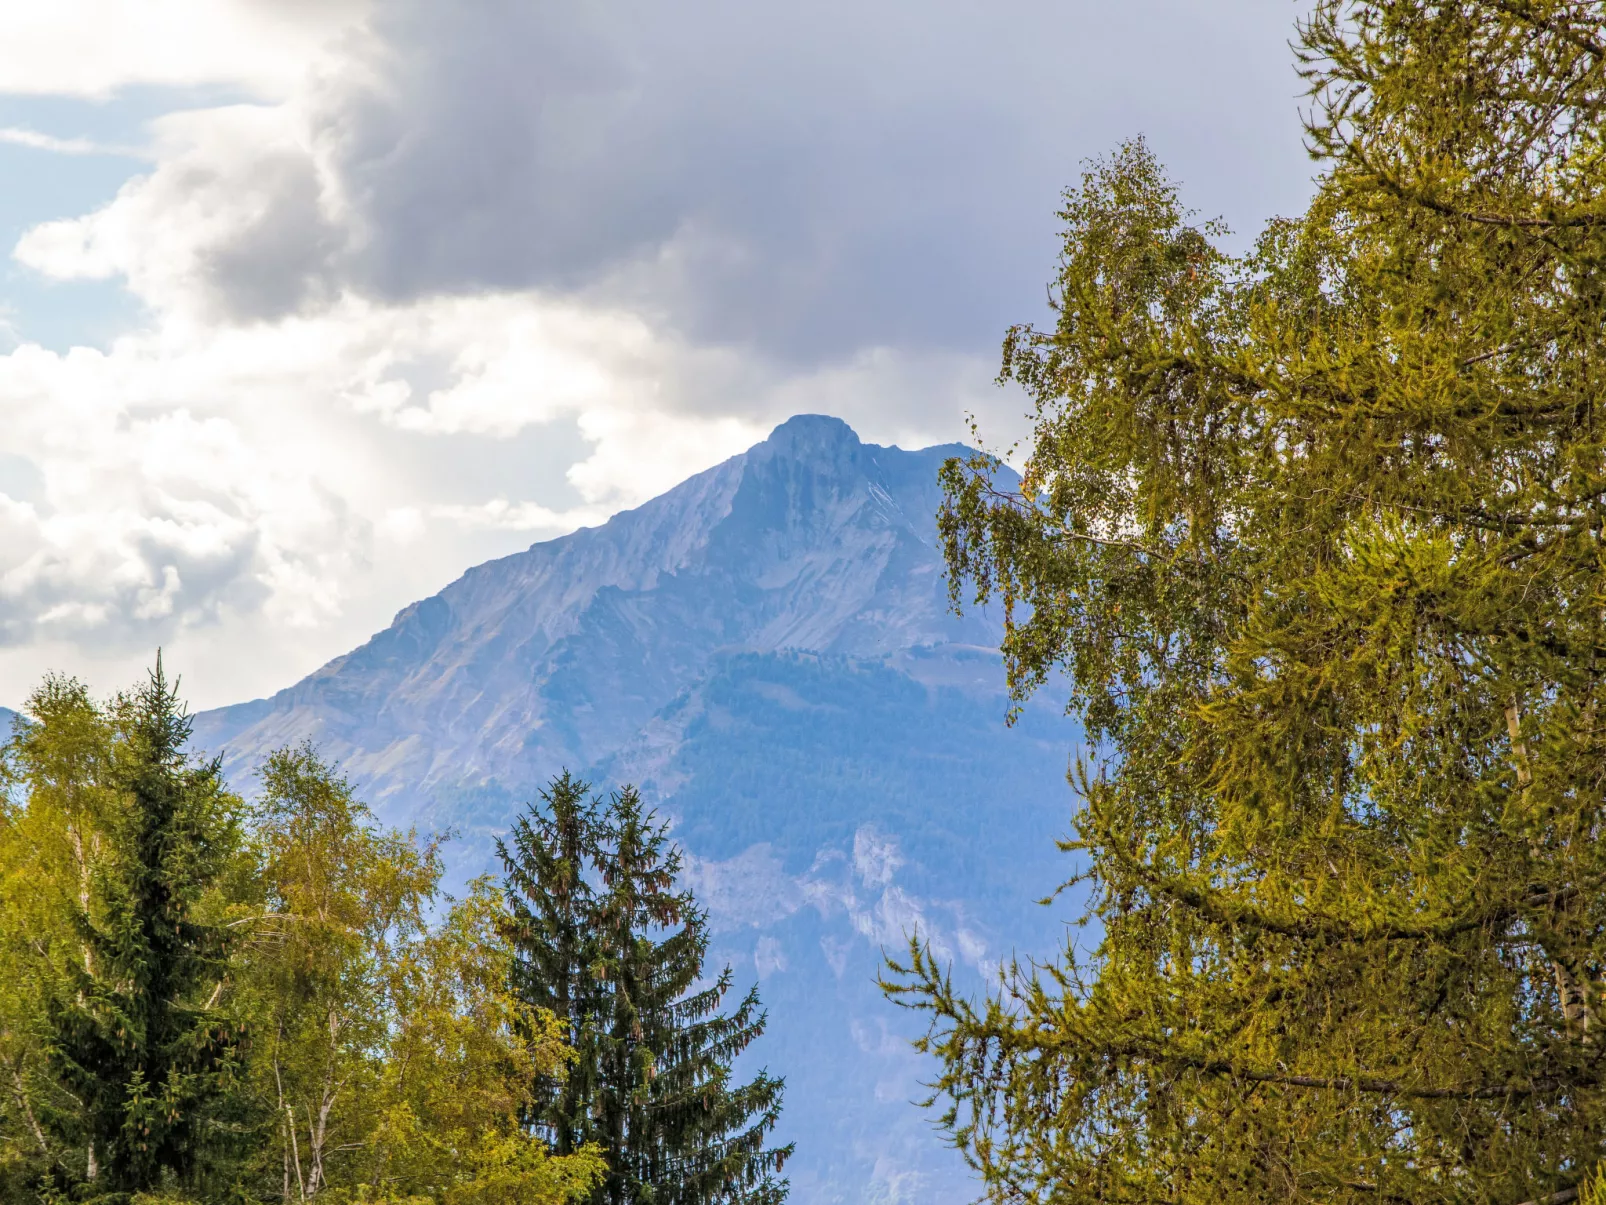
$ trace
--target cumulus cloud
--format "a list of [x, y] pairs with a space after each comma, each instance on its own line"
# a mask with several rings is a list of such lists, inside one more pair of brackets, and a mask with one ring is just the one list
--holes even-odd
[[[50, 357], [27, 347], [0, 362], [0, 410], [11, 425], [9, 440], [37, 456], [46, 493], [42, 504], [4, 498], [5, 522], [0, 535], [0, 640], [10, 643], [56, 632], [117, 640], [135, 633], [163, 633], [217, 618], [223, 610], [266, 608], [273, 618], [293, 626], [314, 623], [337, 601], [331, 593], [362, 526], [337, 496], [252, 454], [236, 425], [181, 410], [133, 415], [93, 387], [50, 389], [50, 377], [77, 375], [80, 363], [45, 363]], [[49, 392], [50, 404], [39, 404], [40, 388]]]
[[26, 232], [14, 251], [17, 261], [57, 280], [121, 278], [137, 295], [169, 316], [196, 322], [223, 318], [241, 321], [279, 317], [306, 309], [329, 296], [328, 268], [344, 237], [329, 182], [322, 176], [292, 105], [242, 104], [165, 116], [152, 123], [154, 171], [130, 180], [108, 206], [91, 214], [45, 222]]
[[[367, 578], [379, 578], [392, 594], [361, 617], [375, 626], [400, 604], [442, 585], [468, 562], [604, 518], [763, 436], [756, 424], [655, 412], [640, 380], [661, 375], [677, 356], [625, 319], [527, 293], [378, 305], [350, 298], [307, 316], [225, 328], [175, 320], [97, 348], [55, 353], [29, 344], [0, 357], [0, 418], [6, 463], [0, 477], [0, 663], [19, 649], [76, 646], [104, 655], [139, 655], [207, 629], [227, 630], [243, 645], [271, 630], [301, 649], [302, 672], [367, 634], [338, 623]], [[560, 457], [531, 479], [527, 458], [496, 467], [492, 451], [525, 435], [559, 445]], [[224, 673], [220, 693], [281, 686], [285, 668], [271, 659], [242, 679]], [[415, 469], [442, 454], [468, 458], [469, 471], [455, 484], [439, 467], [420, 480]], [[34, 673], [34, 659], [10, 660]]]
[[[365, 0], [59, 0], [0, 20], [0, 92], [106, 97], [135, 84], [184, 89], [185, 105], [149, 123], [145, 165], [108, 202], [34, 225], [14, 248], [19, 264], [50, 281], [110, 281], [144, 303], [139, 328], [98, 350], [21, 348], [0, 360], [1, 451], [37, 489], [0, 484], [0, 667], [30, 673], [44, 657], [178, 640], [195, 651], [237, 649], [197, 697], [212, 703], [285, 685], [471, 563], [631, 504], [751, 443], [792, 412], [837, 412], [872, 439], [916, 445], [961, 435], [965, 411], [1011, 412], [991, 386], [996, 339], [1007, 321], [1036, 317], [1053, 247], [1053, 203], [1081, 158], [1146, 129], [1204, 208], [1248, 221], [1299, 200], [1304, 187], [1282, 0], [1201, 6], [1166, 0], [1113, 5], [1032, 0], [1006, 18], [976, 4], [827, 0], [808, 8], [698, 0], [673, 8], [631, 0], [615, 7]], [[76, 155], [100, 144], [15, 126], [0, 138]], [[1005, 443], [1017, 428], [990, 418], [986, 428]]]
[[[1145, 129], [1230, 209], [1297, 197], [1274, 154], [1298, 150], [1283, 5], [1190, 6], [1170, 0], [1100, 7], [1035, 0], [1007, 21], [976, 5], [828, 0], [805, 9], [706, 0], [672, 8], [638, 1], [606, 9], [494, 0], [466, 7], [394, 0], [333, 39], [289, 99], [270, 107], [201, 110], [158, 122], [162, 166], [92, 218], [45, 228], [23, 245], [27, 261], [55, 273], [122, 271], [144, 296], [187, 276], [205, 302], [242, 318], [272, 316], [349, 288], [396, 301], [433, 293], [538, 288], [626, 303], [695, 342], [748, 345], [809, 364], [883, 346], [986, 347], [1008, 319], [1031, 316], [1050, 247], [1054, 198], [1084, 157]], [[1284, 106], [1203, 104], [1227, 79], [1235, 94], [1250, 86], [1279, 88]], [[1207, 155], [1235, 139], [1233, 172], [1217, 173]]]
[[321, 45], [367, 12], [368, 0], [94, 0], [51, 0], [48, 4], [14, 5], [4, 17], [4, 36], [0, 38], [0, 92], [105, 97], [129, 85], [229, 85], [275, 96], [290, 92]]

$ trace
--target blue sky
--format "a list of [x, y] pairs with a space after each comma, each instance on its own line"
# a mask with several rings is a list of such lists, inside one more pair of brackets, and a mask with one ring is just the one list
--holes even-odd
[[967, 411], [1003, 440], [1019, 431], [1019, 401], [991, 385], [1002, 328], [1039, 317], [1055, 253], [1055, 202], [1085, 159], [1143, 133], [1198, 208], [1249, 236], [1267, 216], [1299, 209], [1309, 188], [1288, 39], [1300, 7], [1282, 0], [1027, 0], [1011, 7], [963, 0], [819, 0], [810, 6], [730, 0], [574, 6], [525, 0], [444, 5], [415, 0], [57, 0], [0, 15], [0, 449], [0, 703], [16, 704], [45, 669], [75, 671], [103, 691], [130, 681], [161, 643], [199, 706], [236, 701], [287, 685], [473, 563], [605, 517], [750, 444], [791, 412], [836, 412], [871, 440], [917, 445], [960, 436]]

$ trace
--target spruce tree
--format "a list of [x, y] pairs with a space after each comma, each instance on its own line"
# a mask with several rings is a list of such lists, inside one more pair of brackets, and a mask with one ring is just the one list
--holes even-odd
[[528, 1003], [562, 1008], [579, 1061], [566, 1084], [549, 1086], [533, 1122], [559, 1141], [598, 1144], [611, 1170], [592, 1198], [598, 1204], [699, 1205], [739, 1201], [763, 1205], [784, 1200], [787, 1185], [778, 1175], [792, 1147], [766, 1148], [764, 1142], [778, 1119], [783, 1082], [762, 1072], [746, 1084], [732, 1084], [730, 1062], [763, 1033], [765, 1020], [754, 988], [727, 1015], [719, 1012], [733, 980], [728, 966], [714, 983], [698, 990], [708, 946], [706, 917], [689, 891], [679, 888], [680, 853], [630, 786], [602, 801], [585, 801], [587, 787], [565, 774], [542, 796], [546, 804], [515, 824], [512, 849], [504, 849], [520, 965], [514, 979]]
[[89, 1199], [117, 1201], [172, 1186], [197, 1189], [230, 1154], [236, 1127], [243, 1032], [218, 1005], [226, 985], [230, 930], [208, 910], [239, 842], [238, 801], [225, 791], [217, 762], [197, 764], [185, 755], [190, 725], [159, 660], [146, 685], [116, 702], [107, 781], [116, 799], [101, 849], [91, 862], [75, 916], [81, 953], [65, 967], [63, 984], [47, 1011], [47, 1046], [50, 1075], [80, 1107], [58, 1117], [64, 1143], [85, 1152], [77, 1191]]
[[517, 953], [512, 972], [512, 991], [524, 1004], [551, 1012], [562, 1028], [564, 1041], [576, 1053], [564, 1076], [539, 1081], [526, 1119], [560, 1155], [572, 1154], [598, 1138], [588, 1105], [597, 1089], [597, 1046], [591, 1035], [603, 1011], [603, 986], [594, 973], [601, 960], [597, 898], [587, 874], [593, 871], [599, 854], [597, 804], [587, 796], [587, 785], [564, 771], [540, 796], [546, 808], [532, 807], [513, 824], [508, 843], [498, 840], [497, 848], [505, 872], [510, 915], [509, 934]]

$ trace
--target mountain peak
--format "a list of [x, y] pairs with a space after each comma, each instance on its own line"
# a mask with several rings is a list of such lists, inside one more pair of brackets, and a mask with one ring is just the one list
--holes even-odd
[[997, 634], [985, 616], [952, 616], [933, 522], [941, 498], [937, 472], [948, 448], [913, 451], [862, 443], [847, 422], [808, 413], [782, 422], [766, 441], [596, 528], [583, 529], [471, 569], [435, 596], [403, 609], [387, 629], [274, 697], [197, 717], [197, 737], [205, 746], [228, 746], [227, 769], [245, 770], [273, 747], [314, 737], [370, 790], [418, 805], [438, 787], [490, 780], [537, 786], [560, 767], [592, 764], [609, 755], [728, 652], [794, 650], [872, 658], [937, 643], [996, 645]]
[[[897, 1042], [867, 1056], [851, 1037], [888, 1007], [873, 985], [883, 944], [898, 944], [907, 925], [978, 969], [996, 948], [986, 924], [1017, 935], [1035, 920], [1053, 942], [1059, 932], [1030, 901], [1059, 873], [1053, 840], [1063, 812], [1064, 755], [1054, 708], [1026, 713], [1020, 728], [1005, 729], [996, 622], [979, 609], [951, 615], [935, 516], [942, 502], [939, 469], [958, 444], [910, 450], [864, 442], [840, 419], [805, 413], [782, 423], [766, 440], [612, 519], [473, 568], [435, 595], [404, 608], [386, 630], [273, 697], [196, 716], [195, 747], [218, 753], [231, 780], [242, 787], [271, 750], [312, 738], [388, 823], [461, 833], [447, 854], [450, 883], [497, 865], [491, 839], [564, 767], [606, 789], [632, 781], [674, 826], [690, 885], [710, 911], [721, 960], [766, 978], [765, 1003], [775, 1010], [776, 1060], [793, 1066], [787, 1124], [800, 1141], [798, 1201], [870, 1201], [888, 1149], [931, 1169], [943, 1150], [912, 1145], [927, 1128], [912, 1112], [887, 1123], [905, 1094], [879, 1090], [908, 1071]], [[915, 1195], [930, 1202], [968, 1199], [966, 1184], [948, 1191], [923, 1171]]]
[[774, 454], [794, 456], [824, 455], [837, 456], [845, 452], [855, 452], [864, 445], [851, 426], [840, 418], [821, 414], [799, 414], [788, 419], [776, 427], [760, 447], [769, 448]]

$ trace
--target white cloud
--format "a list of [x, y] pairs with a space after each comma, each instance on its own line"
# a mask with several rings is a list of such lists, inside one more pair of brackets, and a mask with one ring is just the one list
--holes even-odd
[[369, 0], [51, 0], [8, 6], [0, 39], [0, 92], [103, 97], [130, 85], [230, 85], [277, 97], [291, 91], [322, 44], [368, 12]]
[[[1268, 0], [1208, 14], [1171, 0], [1113, 6], [1031, 3], [1021, 22], [1000, 24], [972, 5], [828, 5], [806, 14], [761, 5], [733, 21], [723, 5], [591, 7], [350, 0], [53, 0], [0, 17], [0, 92], [107, 98], [135, 85], [175, 88], [190, 107], [148, 124], [148, 166], [97, 209], [36, 224], [14, 248], [17, 261], [48, 279], [121, 283], [146, 307], [138, 329], [99, 350], [21, 347], [0, 359], [0, 456], [40, 487], [0, 495], [0, 686], [16, 697], [44, 664], [122, 675], [158, 640], [198, 661], [196, 701], [216, 704], [288, 684], [474, 562], [630, 505], [747, 446], [792, 412], [835, 412], [872, 440], [914, 445], [962, 436], [965, 410], [986, 410], [994, 439], [1017, 433], [990, 381], [1003, 322], [1031, 316], [1052, 254], [1053, 198], [1077, 160], [1146, 125], [1225, 199], [1297, 196], [1304, 169], [1293, 115], [1241, 100], [1286, 95], [1285, 10]], [[120, 148], [9, 126], [0, 141], [81, 155]], [[1108, 51], [1138, 28], [1163, 30], [1139, 69], [1115, 65]], [[859, 888], [885, 891], [894, 868], [876, 862]], [[1223, 139], [1253, 153], [1221, 174]], [[1282, 172], [1282, 130], [1297, 173]]]
[[91, 386], [76, 388], [70, 380], [46, 403], [29, 384], [59, 368], [70, 379], [85, 355], [46, 365], [47, 354], [26, 347], [0, 361], [0, 412], [10, 424], [7, 446], [31, 457], [44, 478], [47, 506], [13, 505], [0, 561], [0, 627], [9, 642], [50, 636], [116, 640], [216, 621], [225, 610], [262, 610], [268, 619], [294, 627], [315, 624], [338, 603], [334, 585], [352, 551], [352, 517], [340, 499], [282, 464], [266, 463], [248, 447], [238, 426], [220, 418], [198, 416], [183, 408], [142, 414], [131, 412]]
[[[758, 428], [653, 406], [676, 391], [664, 385], [680, 353], [619, 316], [520, 294], [423, 300], [393, 307], [347, 297], [314, 314], [222, 328], [174, 317], [108, 347], [57, 353], [28, 344], [0, 357], [0, 451], [33, 485], [24, 496], [0, 495], [0, 677], [32, 675], [48, 664], [71, 669], [111, 659], [121, 680], [157, 643], [199, 649], [224, 632], [239, 651], [190, 676], [207, 705], [277, 688], [360, 640], [402, 603], [436, 589], [470, 563], [603, 518], [762, 436]], [[497, 478], [473, 468], [493, 445], [526, 433], [558, 432], [567, 425], [577, 456], [533, 477], [514, 464]], [[437, 479], [456, 460], [462, 482], [443, 497], [441, 482], [412, 476], [421, 457]], [[635, 340], [615, 358], [622, 327]], [[253, 665], [255, 645], [279, 651]]]
[[[560, 511], [531, 502], [513, 503], [501, 497], [477, 505], [447, 504], [433, 505], [426, 510], [429, 517], [444, 520], [465, 528], [513, 532], [548, 532], [598, 524], [606, 519], [607, 511], [584, 506]], [[415, 538], [425, 530], [418, 508], [397, 508], [386, 515], [387, 530], [403, 543]]]
[[0, 143], [72, 156], [104, 155], [142, 159], [150, 157], [150, 152], [145, 148], [113, 145], [82, 138], [61, 138], [27, 128], [13, 127], [0, 127]]
[[328, 271], [349, 233], [339, 223], [337, 190], [320, 169], [306, 126], [294, 105], [240, 104], [168, 115], [151, 123], [155, 170], [129, 180], [110, 204], [88, 215], [45, 222], [26, 232], [15, 249], [17, 261], [56, 280], [118, 278], [169, 321], [210, 324], [219, 317], [246, 320], [283, 317], [329, 297]]
[[607, 497], [628, 481], [651, 496], [671, 487], [685, 476], [682, 465], [699, 462], [716, 463], [763, 439], [768, 427], [766, 421], [728, 415], [712, 418], [675, 411], [645, 409], [635, 413], [598, 409], [587, 412], [580, 420], [580, 432], [597, 447], [595, 452], [570, 470], [570, 478], [585, 497]]
[[[352, 397], [359, 409], [371, 410], [401, 429], [428, 434], [470, 433], [503, 437], [565, 415], [583, 415], [616, 407], [624, 393], [637, 398], [651, 393], [663, 356], [647, 326], [630, 315], [553, 302], [505, 307], [498, 321], [487, 323], [485, 298], [437, 298], [399, 358], [375, 359], [363, 392]], [[447, 374], [450, 382], [437, 388], [416, 387], [409, 378], [421, 370]]]
[[778, 972], [788, 969], [788, 961], [780, 942], [771, 935], [760, 936], [756, 944], [754, 958], [756, 971], [760, 979], [764, 979]]

